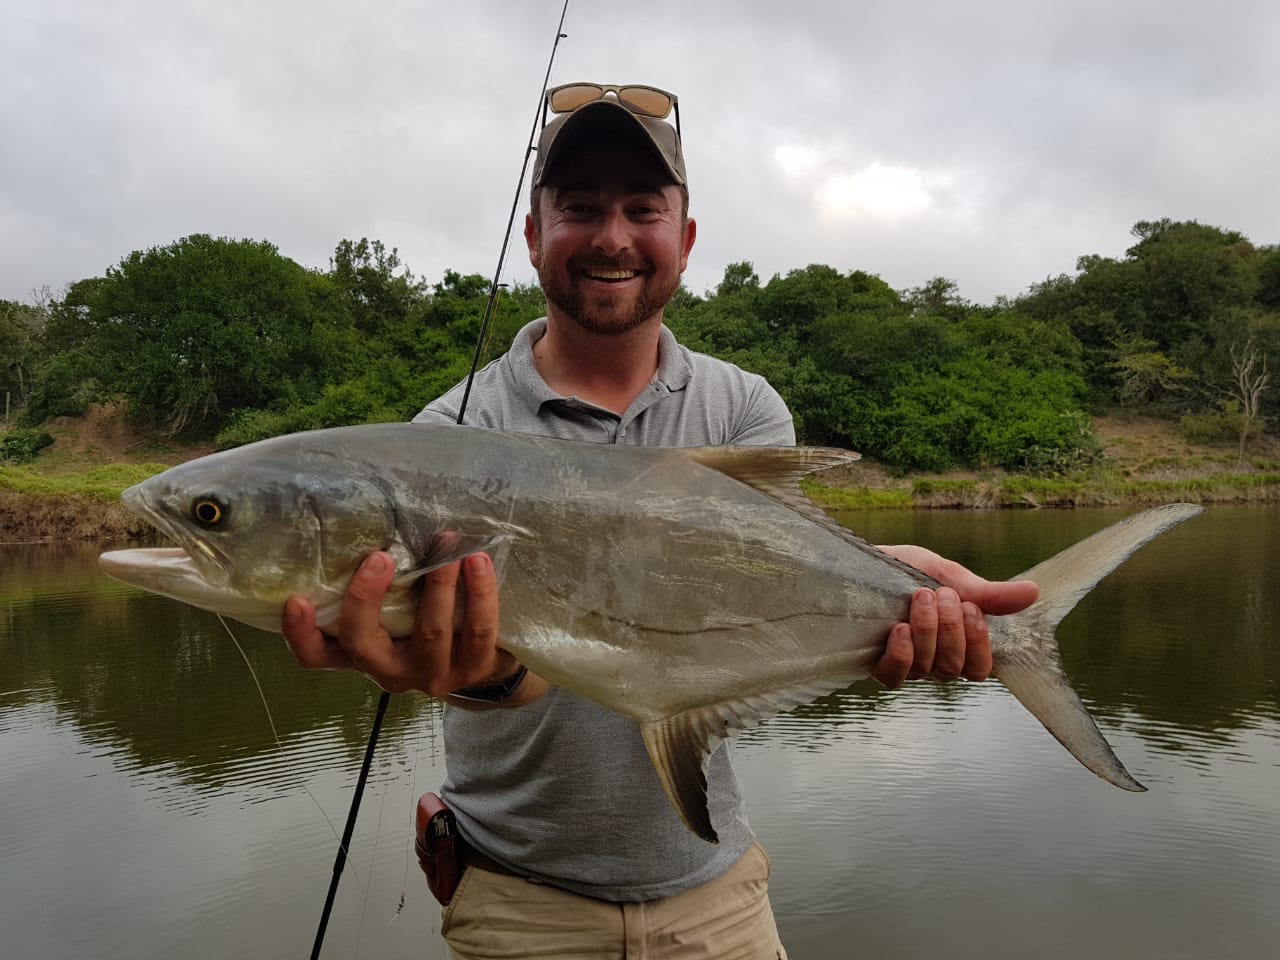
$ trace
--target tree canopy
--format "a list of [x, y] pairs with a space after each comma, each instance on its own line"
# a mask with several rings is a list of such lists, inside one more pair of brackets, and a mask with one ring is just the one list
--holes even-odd
[[[916, 288], [897, 292], [875, 274], [814, 263], [762, 281], [750, 261], [729, 264], [718, 286], [700, 296], [682, 288], [667, 307], [666, 320], [683, 343], [766, 376], [790, 404], [802, 442], [845, 445], [905, 470], [987, 466], [1052, 473], [1087, 461], [1098, 453], [1088, 414], [1121, 405], [1184, 420], [1188, 428], [1243, 441], [1279, 413], [1268, 373], [1280, 364], [1280, 247], [1255, 245], [1237, 231], [1164, 219], [1139, 222], [1124, 257], [1080, 256], [1074, 273], [1047, 278], [1016, 298], [985, 306], [964, 301], [954, 280], [937, 276]], [[467, 374], [490, 288], [485, 277], [449, 270], [435, 283], [413, 275], [394, 250], [367, 238], [339, 241], [327, 270], [304, 269], [268, 242], [194, 236], [129, 254], [103, 275], [72, 283], [61, 298], [35, 305], [0, 302], [0, 389], [25, 408], [27, 424], [82, 410], [90, 399], [122, 398], [135, 416], [175, 433], [212, 436], [230, 445], [296, 429], [408, 417]], [[486, 356], [502, 353], [520, 326], [545, 311], [536, 286], [499, 290]]]

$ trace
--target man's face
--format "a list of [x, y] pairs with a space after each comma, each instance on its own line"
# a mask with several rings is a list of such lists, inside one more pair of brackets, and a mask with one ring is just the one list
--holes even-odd
[[525, 230], [531, 261], [537, 271], [550, 310], [594, 333], [622, 334], [660, 314], [678, 286], [695, 238], [696, 224], [684, 217], [683, 196], [651, 155], [639, 145], [606, 142], [584, 146], [559, 162], [538, 196], [540, 224], [528, 217]]

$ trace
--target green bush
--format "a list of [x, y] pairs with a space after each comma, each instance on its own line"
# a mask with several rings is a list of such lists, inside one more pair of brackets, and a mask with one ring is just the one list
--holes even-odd
[[1074, 374], [1051, 370], [1035, 372], [986, 358], [974, 352], [944, 366], [938, 375], [927, 373], [910, 374], [891, 392], [888, 403], [876, 410], [868, 451], [900, 469], [940, 472], [957, 467], [970, 468], [996, 467], [1045, 473], [1061, 472], [1094, 460], [1100, 448], [1087, 416], [1078, 407], [1084, 383]]
[[35, 385], [28, 399], [27, 407], [21, 422], [33, 428], [55, 416], [82, 416], [91, 402], [100, 399], [95, 380], [96, 361], [83, 350], [74, 349], [64, 353], [53, 355], [38, 367]]
[[1242, 431], [1246, 440], [1261, 434], [1264, 426], [1260, 420], [1249, 421], [1239, 409], [1239, 405], [1233, 400], [1222, 404], [1219, 410], [1183, 416], [1180, 422], [1180, 432], [1184, 439], [1191, 443], [1213, 446], [1240, 443]]
[[34, 460], [41, 450], [51, 445], [54, 441], [52, 436], [46, 432], [34, 429], [20, 429], [0, 434], [0, 463], [23, 464]]
[[388, 406], [364, 380], [326, 386], [319, 400], [307, 405], [291, 407], [282, 411], [258, 409], [240, 412], [232, 417], [229, 425], [217, 434], [216, 447], [225, 449], [288, 433], [365, 423], [392, 422], [406, 419], [397, 410]]

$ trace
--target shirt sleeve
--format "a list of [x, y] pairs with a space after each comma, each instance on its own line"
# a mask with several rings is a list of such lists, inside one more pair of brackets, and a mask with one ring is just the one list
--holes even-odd
[[437, 407], [438, 400], [429, 404], [413, 417], [412, 422], [417, 423], [456, 423], [456, 411], [452, 413], [444, 409]]
[[458, 409], [466, 386], [466, 380], [450, 388], [447, 392], [428, 403], [417, 415], [412, 418], [412, 422], [419, 423], [440, 423], [457, 424]]
[[758, 378], [754, 390], [750, 391], [748, 403], [728, 443], [736, 445], [794, 446], [796, 441], [792, 415], [780, 395], [765, 379]]

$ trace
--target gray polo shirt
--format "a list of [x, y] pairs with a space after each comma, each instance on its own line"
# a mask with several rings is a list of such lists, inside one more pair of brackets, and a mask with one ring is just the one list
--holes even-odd
[[[727, 872], [754, 839], [726, 744], [710, 758], [707, 772], [709, 809], [721, 843], [710, 845], [688, 830], [671, 806], [650, 763], [637, 724], [563, 688], [553, 687], [545, 696], [525, 708], [479, 712], [446, 707], [444, 722], [447, 779], [442, 790], [468, 840], [490, 857], [516, 870], [588, 896], [617, 901], [647, 900], [682, 892]], [[588, 441], [640, 445], [692, 446], [732, 444], [793, 445], [794, 429], [786, 405], [764, 379], [725, 362], [683, 348], [665, 326], [661, 331], [658, 374], [622, 416], [551, 390], [536, 371], [532, 348], [545, 331], [545, 319], [523, 327], [508, 353], [476, 374], [464, 421], [471, 425]], [[455, 422], [463, 391], [461, 383], [419, 413], [414, 422]]]

